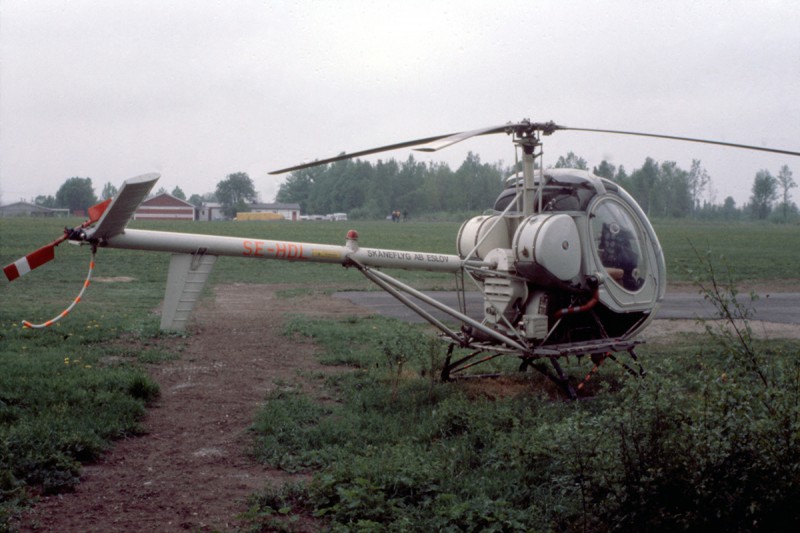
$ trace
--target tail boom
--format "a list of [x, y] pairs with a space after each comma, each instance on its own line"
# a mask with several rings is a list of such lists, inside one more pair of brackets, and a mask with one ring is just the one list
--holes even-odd
[[126, 229], [125, 232], [107, 240], [102, 245], [112, 248], [142, 250], [186, 254], [194, 254], [200, 252], [206, 255], [211, 255], [349, 265], [351, 260], [363, 265], [384, 268], [393, 268], [409, 270], [423, 270], [441, 272], [457, 272], [463, 267], [463, 260], [456, 255], [367, 248], [360, 248], [356, 245], [343, 246], [298, 242], [278, 241], [209, 235]]

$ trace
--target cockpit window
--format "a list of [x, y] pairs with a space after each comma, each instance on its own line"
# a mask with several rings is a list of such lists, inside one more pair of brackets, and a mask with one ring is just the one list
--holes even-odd
[[[596, 193], [590, 185], [585, 183], [560, 183], [554, 179], [550, 179], [543, 192], [541, 204], [543, 212], [584, 211]], [[513, 200], [518, 190], [513, 185], [503, 190], [496, 200], [494, 207], [495, 212], [503, 212]], [[534, 211], [538, 213], [538, 188], [534, 198]], [[519, 203], [520, 210], [523, 203], [520, 198]], [[518, 211], [513, 206], [512, 211]]]
[[643, 286], [647, 272], [647, 265], [642, 252], [641, 234], [630, 212], [620, 204], [610, 199], [606, 199], [597, 204], [593, 210], [591, 218], [591, 229], [598, 256], [610, 279], [628, 291], [637, 291]]
[[[508, 207], [509, 203], [513, 201], [515, 197], [517, 192], [515, 188], [511, 187], [503, 190], [496, 200], [494, 206], [494, 210], [497, 212], [503, 212]], [[518, 210], [513, 208], [512, 207], [512, 211], [516, 212]], [[520, 201], [520, 208], [521, 206], [521, 199]]]

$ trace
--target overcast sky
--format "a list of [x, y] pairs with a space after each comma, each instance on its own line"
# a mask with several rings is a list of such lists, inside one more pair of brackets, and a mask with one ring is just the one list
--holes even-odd
[[[181, 187], [187, 195], [209, 192], [231, 172], [247, 171], [264, 201], [271, 201], [285, 176], [267, 176], [268, 171], [309, 160], [427, 136], [479, 128], [527, 118], [578, 127], [635, 130], [800, 150], [800, 2], [787, 1], [434, 1], [78, 0], [0, 0], [0, 202], [54, 193], [69, 176], [91, 177], [99, 195], [104, 184], [153, 171], [163, 174], [158, 187]], [[765, 168], [776, 174], [787, 163], [800, 181], [800, 158], [674, 142], [574, 132], [559, 132], [545, 140], [545, 166], [572, 150], [594, 166], [605, 159], [630, 171], [641, 166], [647, 156], [689, 169], [692, 159], [700, 159], [712, 178], [718, 204], [731, 195], [739, 205], [748, 200], [755, 172]], [[507, 136], [471, 140], [434, 155], [414, 154], [420, 160], [447, 161], [455, 169], [470, 150], [486, 162], [513, 162], [515, 155]], [[410, 151], [397, 151], [381, 157], [405, 160]]]

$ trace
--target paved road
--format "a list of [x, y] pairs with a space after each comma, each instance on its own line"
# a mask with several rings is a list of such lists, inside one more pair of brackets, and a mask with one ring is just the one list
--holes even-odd
[[[777, 323], [800, 324], [800, 291], [791, 293], [774, 293], [761, 295], [752, 305], [756, 312], [754, 319]], [[656, 314], [657, 319], [678, 319], [717, 318], [713, 308], [697, 292], [676, 292], [667, 294]], [[424, 322], [421, 318], [401, 304], [390, 295], [381, 291], [365, 292], [348, 291], [335, 293], [335, 297], [346, 299], [357, 305], [367, 308], [382, 315], [412, 322]], [[470, 291], [467, 295], [467, 308], [471, 316], [481, 319], [482, 301], [480, 293]], [[427, 294], [452, 307], [457, 307], [456, 293], [447, 291], [427, 292]], [[741, 294], [739, 303], [750, 304], [748, 295]], [[434, 313], [440, 319], [450, 321], [447, 315]]]

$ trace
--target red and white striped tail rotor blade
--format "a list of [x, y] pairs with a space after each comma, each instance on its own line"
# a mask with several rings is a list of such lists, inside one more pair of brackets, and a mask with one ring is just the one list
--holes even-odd
[[54, 259], [55, 255], [54, 251], [57, 243], [61, 242], [60, 240], [42, 247], [35, 251], [4, 267], [3, 271], [9, 281], [12, 281], [26, 274], [32, 270]]

